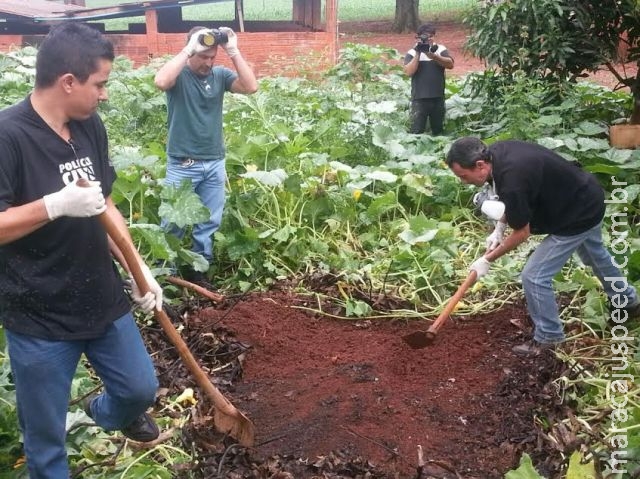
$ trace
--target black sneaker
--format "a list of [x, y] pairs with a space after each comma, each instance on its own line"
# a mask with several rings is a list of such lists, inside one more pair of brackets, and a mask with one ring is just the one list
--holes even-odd
[[530, 340], [520, 345], [514, 346], [511, 350], [517, 355], [523, 357], [536, 357], [547, 352], [553, 352], [558, 344], [559, 343], [541, 343], [534, 340]]
[[[130, 424], [126, 427], [119, 430], [128, 438], [138, 442], [149, 442], [158, 438], [160, 432], [158, 427], [154, 420], [148, 413], [144, 412]], [[82, 401], [83, 410], [92, 420], [93, 417], [90, 405], [97, 396], [97, 394], [89, 396]]]
[[148, 413], [144, 412], [130, 424], [126, 427], [121, 429], [121, 432], [127, 437], [135, 441], [142, 442], [149, 442], [158, 438], [160, 432], [158, 427], [154, 420]]

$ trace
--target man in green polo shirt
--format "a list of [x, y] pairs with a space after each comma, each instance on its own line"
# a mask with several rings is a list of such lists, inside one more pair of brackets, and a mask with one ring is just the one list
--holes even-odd
[[[195, 26], [188, 34], [186, 47], [160, 68], [155, 77], [155, 86], [166, 92], [168, 109], [167, 171], [165, 185], [179, 186], [183, 180], [191, 181], [193, 189], [210, 212], [209, 220], [194, 226], [192, 237], [192, 250], [205, 257], [211, 265], [213, 258], [213, 235], [220, 225], [225, 201], [225, 185], [226, 181], [225, 156], [222, 121], [223, 99], [226, 92], [251, 94], [257, 91], [258, 85], [254, 73], [239, 51], [237, 37], [232, 29], [225, 27], [215, 30]], [[234, 66], [234, 70], [221, 66], [213, 66], [220, 47], [224, 50]], [[187, 279], [197, 283], [209, 283], [208, 275], [190, 269], [185, 275]], [[183, 230], [163, 219], [163, 226], [180, 238], [184, 234]]]

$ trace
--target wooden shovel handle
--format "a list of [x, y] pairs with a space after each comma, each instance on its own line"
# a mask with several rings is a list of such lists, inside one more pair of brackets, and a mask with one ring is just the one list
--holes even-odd
[[166, 281], [175, 285], [190, 289], [204, 297], [216, 303], [222, 303], [225, 299], [223, 295], [216, 293], [198, 285], [180, 278], [172, 276], [166, 277]]
[[[180, 357], [194, 377], [198, 386], [204, 390], [216, 407], [226, 414], [233, 415], [238, 411], [211, 382], [209, 378], [198, 364], [184, 341], [171, 322], [167, 314], [162, 310], [154, 309], [154, 316], [178, 352]], [[104, 212], [98, 216], [101, 223], [108, 234], [121, 251], [129, 267], [134, 280], [140, 291], [144, 294], [151, 291], [132, 245], [107, 214]]]
[[445, 307], [438, 317], [430, 327], [427, 332], [435, 334], [448, 319], [451, 313], [469, 288], [474, 284], [477, 278], [477, 272], [472, 269], [465, 280], [450, 299]]

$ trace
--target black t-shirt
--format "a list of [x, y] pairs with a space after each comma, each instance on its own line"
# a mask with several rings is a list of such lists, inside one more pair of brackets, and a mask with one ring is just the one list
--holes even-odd
[[[445, 68], [436, 61], [431, 59], [424, 53], [420, 53], [419, 64], [415, 73], [411, 78], [411, 100], [434, 98], [442, 98], [445, 94]], [[436, 53], [441, 56], [451, 58], [450, 54], [444, 45], [438, 44], [438, 49]], [[411, 49], [405, 56], [404, 63], [406, 65], [414, 58], [417, 53], [415, 49]]]
[[492, 157], [492, 174], [498, 196], [505, 203], [507, 224], [514, 229], [520, 229], [528, 223], [533, 234], [551, 234], [570, 236], [584, 232], [600, 223], [605, 213], [604, 191], [594, 176], [580, 168], [576, 163], [566, 160], [554, 152], [539, 145], [520, 141], [511, 140], [496, 142], [489, 147]]
[[[0, 246], [0, 320], [7, 329], [15, 332], [53, 340], [89, 339], [102, 335], [109, 324], [126, 313], [131, 308], [123, 289], [123, 284], [110, 254], [106, 234], [97, 217], [87, 218], [61, 217], [19, 239]], [[68, 143], [55, 133], [33, 109], [29, 98], [0, 112], [0, 211], [32, 202], [58, 190], [81, 177], [100, 181], [105, 198], [111, 193], [115, 172], [108, 159], [108, 145], [105, 129], [97, 113], [85, 121], [71, 121], [69, 125], [72, 143]]]

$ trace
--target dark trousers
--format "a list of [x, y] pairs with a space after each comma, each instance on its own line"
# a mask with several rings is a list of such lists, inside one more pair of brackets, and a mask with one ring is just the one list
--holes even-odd
[[445, 113], [445, 100], [443, 96], [436, 98], [432, 98], [412, 100], [411, 105], [411, 113], [410, 115], [411, 123], [409, 132], [413, 134], [420, 134], [425, 132], [427, 128], [427, 122], [428, 120], [433, 135], [439, 135], [443, 132], [443, 128]]

